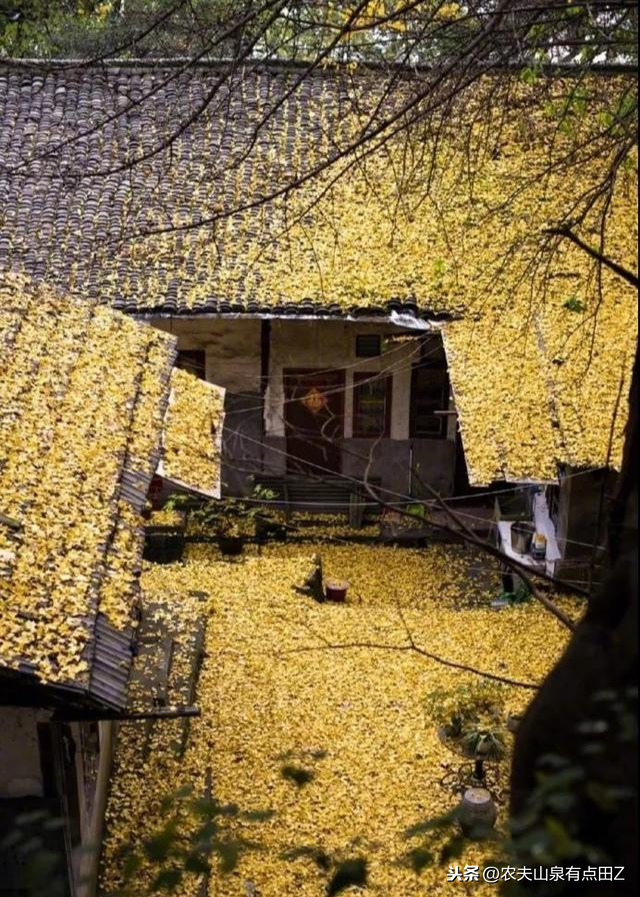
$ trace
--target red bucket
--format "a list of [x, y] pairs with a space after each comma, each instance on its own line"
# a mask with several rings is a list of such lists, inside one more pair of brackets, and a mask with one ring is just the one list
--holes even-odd
[[348, 587], [348, 582], [344, 581], [326, 581], [326, 600], [333, 602], [344, 603], [346, 600], [346, 595]]

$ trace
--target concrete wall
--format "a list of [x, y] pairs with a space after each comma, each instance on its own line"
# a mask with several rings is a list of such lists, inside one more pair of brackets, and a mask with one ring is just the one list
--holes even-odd
[[392, 325], [376, 324], [361, 324], [345, 321], [290, 321], [276, 320], [272, 322], [269, 385], [267, 394], [266, 429], [269, 436], [285, 436], [284, 409], [283, 372], [287, 368], [345, 369], [344, 421], [344, 438], [351, 438], [353, 431], [353, 402], [354, 372], [375, 372], [386, 371], [393, 377], [391, 410], [390, 435], [391, 439], [407, 439], [409, 434], [409, 404], [412, 354], [416, 358], [416, 347], [410, 344], [402, 345], [385, 357], [356, 358], [356, 335], [394, 333]]
[[[71, 858], [71, 871], [76, 885], [78, 897], [93, 897], [97, 880], [98, 854], [96, 850], [82, 849], [100, 843], [112, 757], [111, 746], [112, 722], [100, 722], [99, 727], [99, 739], [86, 738], [88, 724], [71, 723], [69, 727], [75, 748], [74, 764], [78, 795], [81, 844], [76, 846]], [[50, 722], [51, 711], [26, 707], [3, 707], [0, 734], [0, 798], [45, 797], [37, 724]], [[52, 741], [56, 791], [60, 790], [62, 778], [55, 736]]]
[[155, 326], [178, 337], [179, 350], [204, 350], [206, 379], [224, 388], [231, 394], [258, 393], [260, 381], [260, 339], [261, 321], [252, 319], [186, 318], [153, 318], [150, 322]]
[[[99, 752], [95, 765], [95, 778], [92, 783], [90, 795], [85, 794], [85, 804], [89, 810], [83, 832], [83, 842], [87, 845], [102, 845], [109, 784], [112, 768], [115, 731], [116, 724], [111, 721], [102, 721], [98, 723], [99, 731]], [[94, 897], [97, 892], [100, 854], [100, 850], [87, 850], [81, 852], [78, 858], [77, 891], [78, 897]]]
[[246, 478], [253, 473], [286, 474], [286, 438], [283, 372], [286, 368], [341, 369], [345, 371], [344, 419], [342, 473], [360, 479], [373, 441], [353, 438], [353, 402], [354, 372], [387, 372], [392, 378], [392, 402], [389, 437], [377, 444], [371, 474], [388, 488], [401, 493], [423, 494], [424, 490], [410, 473], [412, 462], [422, 479], [445, 495], [453, 492], [456, 422], [454, 415], [447, 419], [447, 439], [410, 439], [411, 367], [418, 358], [418, 345], [413, 342], [397, 345], [390, 354], [372, 358], [356, 358], [356, 336], [362, 334], [390, 334], [400, 332], [389, 323], [362, 323], [350, 321], [271, 320], [268, 387], [266, 392], [264, 418], [261, 412], [261, 320], [203, 318], [152, 319], [152, 324], [177, 336], [180, 349], [200, 349], [205, 351], [206, 378], [227, 389], [225, 429], [223, 439], [223, 491], [229, 494], [246, 494], [251, 490]]
[[247, 477], [262, 470], [262, 400], [260, 392], [261, 352], [261, 321], [253, 319], [185, 318], [153, 318], [151, 324], [178, 337], [179, 350], [203, 350], [205, 354], [205, 375], [207, 380], [225, 388], [226, 392], [225, 406], [226, 416], [223, 434], [223, 461], [221, 475], [223, 494], [246, 495], [252, 490]]
[[2, 707], [2, 727], [0, 731], [0, 797], [5, 798], [29, 796], [43, 797], [43, 786], [37, 730], [37, 723], [43, 721], [49, 716], [41, 711], [29, 708], [11, 707]]
[[252, 490], [247, 478], [264, 470], [264, 457], [265, 451], [262, 445], [263, 435], [262, 412], [262, 398], [259, 392], [236, 395], [227, 392], [225, 400], [226, 415], [222, 443], [222, 456], [223, 460], [221, 475], [223, 493], [233, 495], [247, 495]]

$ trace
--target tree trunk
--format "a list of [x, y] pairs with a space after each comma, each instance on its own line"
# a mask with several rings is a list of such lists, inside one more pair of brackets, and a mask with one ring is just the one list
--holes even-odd
[[[581, 792], [571, 817], [578, 827], [577, 835], [581, 842], [595, 845], [606, 852], [612, 864], [625, 867], [623, 882], [568, 883], [564, 886], [582, 897], [593, 895], [612, 897], [637, 893], [637, 737], [630, 741], [608, 738], [603, 740], [604, 750], [586, 759], [583, 750], [586, 736], [578, 731], [579, 724], [594, 716], [593, 694], [604, 689], [622, 690], [637, 685], [637, 523], [638, 489], [637, 447], [638, 437], [639, 363], [636, 355], [630, 395], [630, 407], [623, 462], [618, 491], [611, 511], [608, 530], [610, 552], [608, 573], [578, 626], [563, 656], [547, 678], [530, 706], [517, 731], [511, 775], [511, 815], [518, 815], [536, 788], [536, 761], [546, 753], [560, 755], [585, 769], [588, 781], [632, 789], [633, 797], [619, 800], [611, 811], [606, 812]], [[531, 882], [528, 892], [542, 895], [546, 886], [544, 882]]]

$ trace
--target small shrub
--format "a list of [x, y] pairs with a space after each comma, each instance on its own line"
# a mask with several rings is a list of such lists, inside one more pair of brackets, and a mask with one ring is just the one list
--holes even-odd
[[456, 738], [462, 737], [465, 730], [471, 726], [491, 729], [501, 722], [504, 716], [506, 693], [505, 687], [497, 683], [480, 682], [461, 685], [454, 690], [437, 689], [427, 695], [425, 702], [426, 713], [438, 726], [442, 727], [447, 737]]

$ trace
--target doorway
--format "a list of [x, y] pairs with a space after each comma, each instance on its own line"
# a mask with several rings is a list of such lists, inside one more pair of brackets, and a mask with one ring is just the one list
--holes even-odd
[[284, 379], [286, 444], [287, 450], [287, 472], [319, 476], [328, 473], [341, 473], [341, 453], [339, 441], [344, 434], [344, 395], [345, 371], [317, 371], [306, 369], [285, 369], [282, 374]]

